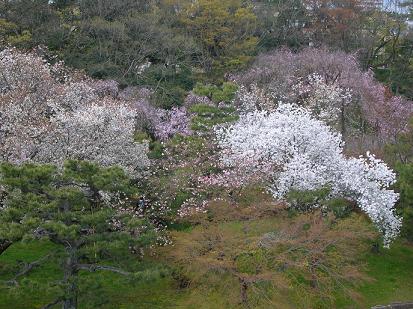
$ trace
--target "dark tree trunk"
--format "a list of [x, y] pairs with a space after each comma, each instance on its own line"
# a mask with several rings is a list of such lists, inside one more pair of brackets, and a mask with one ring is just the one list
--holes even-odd
[[78, 271], [77, 268], [77, 263], [76, 250], [72, 247], [67, 250], [69, 254], [65, 262], [64, 267], [64, 282], [66, 286], [65, 289], [65, 297], [63, 303], [62, 309], [77, 309], [77, 293], [76, 276]]

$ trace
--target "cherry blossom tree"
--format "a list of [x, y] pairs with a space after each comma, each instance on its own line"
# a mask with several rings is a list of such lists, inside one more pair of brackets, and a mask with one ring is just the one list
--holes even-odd
[[13, 162], [20, 162], [28, 159], [35, 146], [36, 141], [40, 140], [47, 130], [49, 108], [48, 105], [50, 98], [56, 98], [62, 93], [63, 87], [54, 80], [51, 71], [51, 66], [44, 62], [41, 58], [29, 53], [21, 53], [14, 49], [7, 49], [0, 52], [0, 135], [1, 159]]
[[271, 179], [269, 189], [275, 197], [282, 198], [289, 190], [314, 190], [330, 186], [332, 197], [339, 196], [351, 199], [357, 202], [359, 206], [371, 219], [384, 234], [384, 243], [387, 247], [398, 234], [402, 220], [394, 212], [394, 206], [398, 198], [398, 194], [388, 188], [395, 182], [395, 173], [382, 161], [377, 159], [368, 153], [366, 157], [354, 158], [347, 158], [343, 153], [343, 143], [340, 134], [334, 131], [323, 122], [314, 118], [308, 110], [291, 104], [280, 104], [278, 108], [271, 112], [263, 111], [248, 112], [241, 115], [239, 121], [229, 126], [216, 128], [218, 144], [222, 150], [222, 162], [230, 168], [251, 171], [260, 170], [271, 164], [273, 168], [270, 173]]
[[133, 141], [136, 122], [136, 112], [128, 102], [115, 99], [117, 95], [117, 84], [113, 82], [98, 82], [77, 74], [68, 74], [61, 63], [52, 66], [34, 53], [23, 53], [13, 49], [7, 49], [0, 52], [0, 159], [18, 164], [27, 161], [42, 163], [52, 163], [60, 165], [67, 159], [80, 159], [93, 161], [104, 166], [118, 165], [133, 176], [137, 176], [137, 171], [148, 166], [149, 161], [147, 157], [148, 145], [144, 143], [140, 144]]
[[351, 90], [345, 89], [334, 83], [332, 84], [327, 83], [321, 75], [314, 73], [303, 80], [299, 80], [293, 88], [298, 97], [297, 102], [311, 111], [312, 115], [328, 124], [333, 125], [340, 124], [341, 133], [345, 134], [345, 119], [346, 109], [350, 104], [352, 100]]

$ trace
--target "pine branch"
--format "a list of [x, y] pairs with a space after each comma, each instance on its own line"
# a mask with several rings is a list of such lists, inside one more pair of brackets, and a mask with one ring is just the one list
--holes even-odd
[[34, 261], [30, 263], [25, 263], [25, 264], [24, 268], [19, 271], [13, 278], [5, 282], [8, 284], [17, 286], [19, 285], [17, 280], [21, 277], [27, 274], [35, 268], [39, 266], [50, 257], [50, 254], [44, 256], [38, 260]]
[[77, 267], [78, 270], [86, 270], [90, 272], [94, 272], [100, 270], [102, 270], [114, 272], [125, 276], [129, 276], [133, 274], [133, 273], [125, 271], [121, 269], [115, 267], [109, 266], [98, 265], [88, 264], [81, 264], [77, 265]]

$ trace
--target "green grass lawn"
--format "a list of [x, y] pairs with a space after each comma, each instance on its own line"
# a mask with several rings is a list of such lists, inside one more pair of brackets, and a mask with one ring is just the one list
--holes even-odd
[[380, 304], [384, 304], [396, 301], [413, 301], [413, 245], [397, 243], [387, 250], [384, 248], [380, 254], [369, 254], [366, 256], [367, 266], [367, 272], [374, 280], [359, 287], [359, 292], [364, 296], [364, 304], [369, 307]]

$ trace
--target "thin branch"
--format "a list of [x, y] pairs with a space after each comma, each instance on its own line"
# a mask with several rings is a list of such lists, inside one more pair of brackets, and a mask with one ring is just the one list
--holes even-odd
[[104, 270], [114, 272], [125, 276], [129, 276], [133, 274], [133, 273], [125, 271], [121, 269], [115, 267], [109, 266], [98, 265], [88, 264], [81, 264], [77, 265], [77, 267], [78, 270], [86, 270], [90, 272], [94, 272], [100, 270]]

